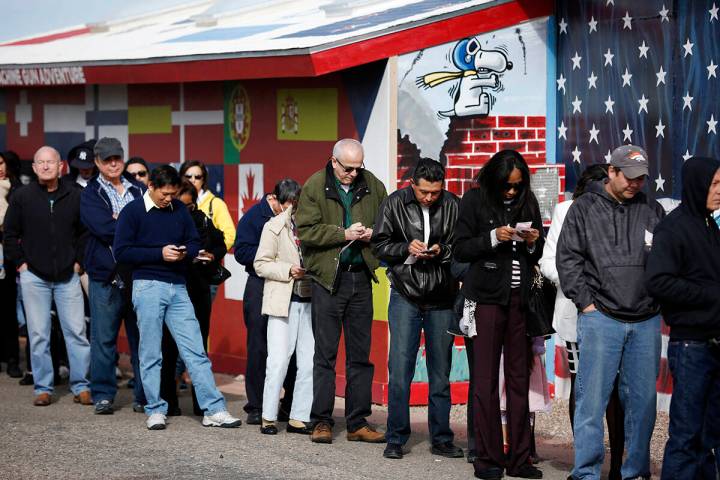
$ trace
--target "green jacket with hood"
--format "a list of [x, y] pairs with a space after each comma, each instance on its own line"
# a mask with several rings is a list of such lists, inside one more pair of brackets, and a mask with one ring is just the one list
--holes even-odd
[[[301, 193], [296, 216], [296, 223], [303, 254], [304, 266], [313, 279], [330, 292], [335, 294], [340, 254], [341, 249], [349, 243], [345, 239], [343, 221], [345, 212], [336, 187], [331, 161], [325, 168], [312, 175], [304, 185]], [[362, 170], [354, 180], [354, 196], [351, 203], [351, 212], [352, 223], [360, 222], [365, 227], [374, 228], [375, 217], [381, 203], [387, 196], [385, 185], [367, 170]], [[376, 283], [377, 279], [374, 271], [379, 265], [379, 261], [372, 252], [369, 242], [360, 242], [362, 257]]]

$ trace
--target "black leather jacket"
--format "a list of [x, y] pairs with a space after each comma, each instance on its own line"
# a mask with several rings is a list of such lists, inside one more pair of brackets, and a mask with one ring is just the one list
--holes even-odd
[[451, 308], [459, 286], [450, 271], [455, 224], [458, 216], [459, 200], [453, 193], [443, 190], [441, 197], [430, 207], [430, 233], [428, 245], [438, 244], [441, 248], [441, 253], [431, 260], [419, 260], [410, 266], [404, 263], [409, 256], [408, 246], [415, 239], [424, 240], [422, 209], [414, 194], [411, 186], [392, 193], [381, 205], [375, 223], [375, 227], [371, 241], [373, 251], [380, 261], [387, 265], [387, 275], [393, 288], [410, 301], [423, 308], [434, 309]]

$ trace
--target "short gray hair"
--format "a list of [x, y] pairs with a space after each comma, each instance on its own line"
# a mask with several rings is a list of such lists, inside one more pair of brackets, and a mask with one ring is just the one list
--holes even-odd
[[333, 148], [332, 155], [336, 159], [341, 157], [343, 153], [345, 153], [349, 150], [355, 149], [359, 151], [364, 154], [363, 146], [358, 140], [350, 138], [345, 138], [336, 142]]

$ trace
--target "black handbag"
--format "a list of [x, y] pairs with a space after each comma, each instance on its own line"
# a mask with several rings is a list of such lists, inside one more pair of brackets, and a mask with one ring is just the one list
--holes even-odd
[[208, 283], [212, 285], [220, 285], [225, 281], [232, 276], [231, 272], [222, 265], [223, 264], [218, 263], [216, 268], [208, 277]]
[[555, 333], [552, 323], [554, 309], [554, 305], [557, 291], [552, 282], [545, 278], [541, 273], [538, 267], [535, 267], [528, 302], [528, 308], [526, 316], [526, 333], [528, 337], [533, 337], [546, 336]]

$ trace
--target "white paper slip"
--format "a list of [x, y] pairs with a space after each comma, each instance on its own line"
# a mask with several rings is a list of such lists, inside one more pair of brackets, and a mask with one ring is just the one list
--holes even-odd
[[645, 230], [644, 238], [645, 244], [645, 245], [649, 247], [652, 246], [653, 238], [653, 233], [647, 230]]
[[407, 265], [411, 265], [417, 262], [417, 257], [413, 255], [409, 255], [405, 261], [404, 264]]
[[524, 241], [524, 239], [518, 235], [518, 233], [525, 232], [531, 230], [532, 226], [532, 222], [519, 222], [515, 225], [514, 230], [515, 228], [516, 232], [511, 238], [512, 240], [517, 241]]

